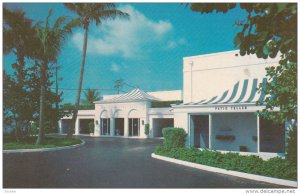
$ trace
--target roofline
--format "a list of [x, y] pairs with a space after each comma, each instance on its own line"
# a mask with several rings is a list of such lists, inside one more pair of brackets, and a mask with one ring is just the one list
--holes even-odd
[[203, 54], [191, 56], [185, 57], [183, 57], [183, 60], [190, 59], [200, 58], [214, 56], [219, 55], [233, 53], [241, 51], [239, 50], [229, 50], [231, 51], [226, 51], [214, 53]]
[[157, 101], [155, 100], [128, 100], [126, 101], [96, 101], [93, 103], [98, 104], [104, 104], [119, 103], [123, 103], [138, 102], [148, 102]]
[[179, 108], [196, 107], [208, 107], [225, 106], [252, 106], [261, 107], [265, 107], [265, 105], [256, 105], [256, 103], [233, 103], [227, 104], [221, 103], [223, 104], [194, 104], [186, 105], [182, 104], [178, 105], [174, 104], [171, 104], [171, 107], [175, 108]]

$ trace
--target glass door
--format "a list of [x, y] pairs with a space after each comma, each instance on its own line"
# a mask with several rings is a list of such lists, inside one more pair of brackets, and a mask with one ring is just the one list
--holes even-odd
[[209, 148], [209, 116], [207, 115], [191, 115], [191, 130], [193, 138], [193, 146], [196, 148]]
[[101, 124], [100, 127], [101, 125], [101, 135], [110, 135], [110, 119], [108, 118], [103, 118], [100, 120]]
[[140, 119], [138, 118], [129, 118], [129, 136], [140, 136]]

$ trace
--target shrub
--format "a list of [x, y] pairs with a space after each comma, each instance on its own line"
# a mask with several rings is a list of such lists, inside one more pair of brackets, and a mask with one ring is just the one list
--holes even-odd
[[145, 135], [149, 136], [147, 135], [149, 135], [149, 131], [150, 125], [149, 124], [145, 124], [145, 128], [144, 131]]
[[162, 133], [163, 133], [164, 141], [164, 146], [166, 146], [168, 148], [173, 148], [184, 147], [185, 143], [185, 140], [186, 134], [185, 130], [181, 128], [177, 128], [167, 127], [168, 128], [163, 128]]
[[288, 161], [293, 165], [297, 166], [297, 130], [298, 129], [294, 128], [293, 129], [289, 131], [289, 136], [288, 143], [287, 154], [286, 156]]
[[94, 122], [91, 122], [88, 124], [90, 133], [93, 133], [94, 131]]
[[30, 135], [37, 135], [39, 131], [38, 130], [37, 123], [36, 122], [32, 122], [30, 125]]
[[221, 152], [208, 150], [201, 150], [194, 148], [181, 147], [177, 148], [173, 148], [162, 146], [158, 146], [155, 150], [155, 154], [178, 159], [186, 161], [205, 165], [232, 170], [253, 174], [255, 174], [272, 177], [293, 180], [297, 180], [297, 167], [291, 164], [288, 160], [284, 159], [278, 157], [270, 159], [266, 161], [263, 160], [257, 156], [243, 156], [236, 153], [228, 153], [222, 154]]

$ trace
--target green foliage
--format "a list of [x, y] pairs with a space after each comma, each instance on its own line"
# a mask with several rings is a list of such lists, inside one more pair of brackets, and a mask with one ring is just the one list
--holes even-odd
[[145, 124], [145, 128], [144, 131], [145, 135], [147, 135], [148, 137], [150, 130], [149, 132], [150, 128], [150, 125], [149, 124]]
[[85, 99], [81, 101], [83, 102], [82, 103], [85, 105], [94, 105], [94, 101], [97, 101], [101, 99], [100, 94], [97, 90], [93, 89], [89, 89], [89, 87], [84, 93], [84, 95]]
[[[46, 18], [45, 23], [39, 22], [35, 25], [36, 34], [38, 41], [39, 48], [35, 52], [35, 61], [39, 67], [40, 83], [40, 96], [39, 133], [38, 138], [36, 143], [41, 144], [44, 139], [44, 133], [47, 128], [44, 121], [46, 117], [46, 111], [47, 106], [46, 95], [45, 93], [47, 88], [47, 82], [49, 79], [47, 76], [50, 64], [56, 63], [59, 53], [61, 52], [62, 46], [66, 39], [66, 36], [73, 31], [71, 31], [72, 25], [70, 25], [69, 18], [64, 16], [58, 17], [54, 22], [54, 23], [51, 27], [50, 23], [50, 19], [53, 13], [51, 8]], [[56, 110], [56, 111], [58, 115], [58, 110]]]
[[[67, 115], [71, 114], [75, 107], [76, 106], [70, 103], [66, 103], [62, 105], [60, 105], [60, 109], [61, 113], [60, 111], [61, 116]], [[79, 106], [79, 110], [93, 110], [95, 109], [95, 105], [93, 104], [84, 104]]]
[[95, 132], [94, 131], [94, 126], [95, 128], [94, 123], [95, 122], [91, 122], [88, 124], [90, 132], [91, 133]]
[[155, 101], [151, 102], [151, 108], [156, 108], [167, 107], [171, 107], [171, 104], [180, 104], [184, 101], [175, 100], [177, 101]]
[[287, 159], [292, 165], [297, 166], [297, 129], [295, 128], [291, 130], [290, 129], [288, 136], [289, 136], [287, 152], [286, 157]]
[[292, 180], [296, 180], [297, 176], [297, 170], [296, 166], [292, 165], [289, 161], [278, 157], [270, 159], [266, 161], [263, 160], [257, 156], [243, 156], [236, 153], [229, 153], [223, 154], [217, 151], [204, 150], [200, 150], [195, 148], [188, 148], [184, 147], [180, 148], [171, 148], [164, 146], [158, 146], [155, 150], [155, 154], [195, 163], [236, 171], [266, 176], [279, 178]]
[[169, 148], [173, 148], [184, 147], [185, 145], [185, 141], [186, 133], [184, 129], [180, 128], [166, 127], [168, 128], [163, 128], [162, 131], [164, 139], [164, 146]]
[[38, 130], [37, 123], [35, 122], [31, 122], [30, 127], [30, 135], [37, 135], [38, 134]]
[[[246, 11], [248, 15], [244, 20], [238, 21], [234, 24], [241, 30], [236, 35], [234, 41], [235, 46], [240, 49], [240, 53], [242, 56], [251, 54], [255, 54], [259, 58], [273, 58], [280, 54], [281, 59], [279, 62], [279, 66], [266, 68], [266, 76], [268, 80], [266, 87], [260, 86], [258, 91], [270, 96], [257, 104], [266, 106], [264, 110], [258, 113], [262, 116], [274, 120], [281, 123], [288, 120], [297, 118], [297, 3], [239, 3], [240, 8]], [[226, 3], [222, 4], [218, 3], [204, 4], [192, 3], [190, 9], [202, 13], [221, 12], [225, 13], [234, 8], [239, 4], [233, 3]], [[280, 110], [279, 114], [274, 114], [273, 109], [278, 106]]]
[[3, 140], [3, 148], [4, 150], [17, 149], [30, 149], [45, 148], [49, 148], [65, 146], [73, 145], [81, 143], [81, 140], [76, 138], [70, 139], [63, 138], [57, 137], [46, 137], [44, 142], [42, 143], [44, 144], [36, 145], [35, 146], [35, 142], [37, 138], [38, 137], [25, 137], [21, 139], [19, 140], [21, 141], [16, 142], [16, 139], [11, 136], [5, 136]]

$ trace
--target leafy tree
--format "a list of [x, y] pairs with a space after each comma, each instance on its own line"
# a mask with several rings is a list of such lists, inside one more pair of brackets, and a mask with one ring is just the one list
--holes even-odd
[[[128, 14], [116, 9], [116, 4], [112, 3], [65, 3], [65, 6], [70, 10], [77, 14], [78, 18], [74, 19], [74, 23], [80, 23], [80, 25], [84, 30], [84, 39], [82, 53], [82, 58], [80, 74], [78, 88], [74, 111], [73, 112], [71, 129], [75, 129], [75, 124], [77, 117], [80, 100], [80, 98], [82, 87], [83, 78], [86, 56], [87, 45], [88, 37], [88, 30], [91, 22], [95, 22], [98, 26], [103, 20], [110, 19], [114, 19], [117, 17], [128, 17]], [[70, 129], [67, 136], [72, 138], [72, 132]]]
[[47, 73], [49, 69], [49, 64], [57, 62], [57, 57], [61, 50], [62, 45], [67, 35], [67, 34], [71, 33], [71, 29], [74, 27], [75, 23], [71, 22], [68, 23], [68, 17], [62, 16], [56, 19], [52, 28], [50, 25], [49, 20], [52, 14], [52, 10], [50, 9], [44, 26], [42, 26], [40, 22], [36, 24], [36, 30], [39, 41], [40, 49], [36, 53], [36, 58], [38, 62], [40, 73], [40, 103], [39, 108], [40, 106], [39, 121], [39, 134], [37, 139], [36, 144], [41, 144], [44, 139], [45, 128], [44, 124], [45, 114], [46, 97], [47, 81]]
[[[244, 22], [236, 22], [241, 27], [241, 31], [237, 33], [234, 42], [235, 46], [240, 49], [240, 53], [242, 56], [252, 54], [256, 54], [257, 57], [265, 59], [269, 57], [273, 58], [280, 54], [281, 58], [278, 66], [266, 68], [266, 74], [268, 81], [266, 87], [259, 86], [259, 92], [265, 93], [268, 97], [262, 102], [257, 103], [265, 105], [265, 109], [259, 113], [260, 115], [281, 123], [287, 120], [296, 119], [297, 117], [297, 3], [239, 3], [240, 8], [246, 11], [248, 14]], [[225, 13], [239, 5], [237, 3], [208, 3], [204, 4], [192, 3], [190, 9], [197, 12], [204, 13], [220, 12]], [[276, 107], [280, 107], [280, 112], [275, 114], [271, 111]]]
[[85, 104], [93, 105], [93, 102], [99, 100], [100, 100], [100, 94], [96, 89], [92, 89], [88, 88], [84, 93], [84, 94], [85, 99], [82, 101], [84, 105]]
[[14, 74], [12, 78], [4, 72], [4, 90], [10, 94], [4, 96], [5, 117], [9, 118], [10, 122], [15, 124], [15, 132], [17, 140], [21, 134], [21, 130], [28, 127], [30, 120], [32, 116], [31, 112], [33, 111], [31, 105], [27, 90], [29, 77], [28, 76], [28, 70], [26, 66], [25, 59], [29, 59], [32, 58], [34, 49], [36, 44], [35, 44], [37, 40], [35, 36], [35, 31], [31, 20], [25, 17], [25, 13], [21, 10], [16, 10], [12, 11], [3, 7], [3, 50], [4, 54], [12, 53], [17, 57], [16, 62], [12, 66], [14, 70]]

